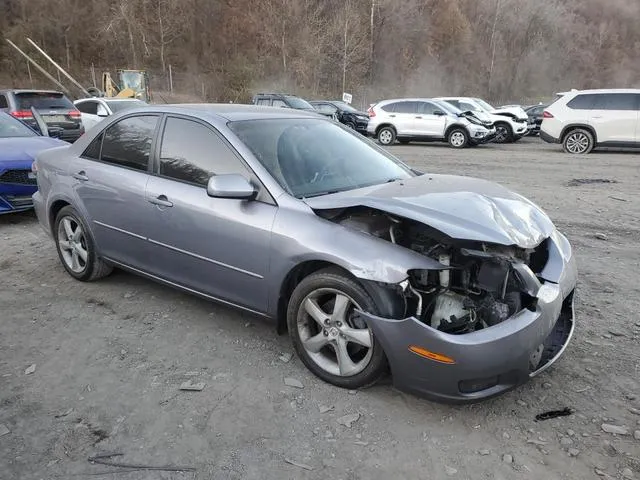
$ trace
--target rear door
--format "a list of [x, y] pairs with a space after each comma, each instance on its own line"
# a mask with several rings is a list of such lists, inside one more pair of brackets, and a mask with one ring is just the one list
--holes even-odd
[[604, 93], [595, 95], [595, 101], [593, 108], [590, 112], [590, 122], [596, 131], [598, 143], [612, 142], [617, 143], [631, 143], [636, 141], [636, 133], [638, 121], [638, 116], [637, 95], [632, 93]]
[[147, 234], [149, 228], [148, 203], [145, 198], [145, 189], [150, 176], [150, 160], [159, 119], [158, 115], [146, 114], [126, 117], [111, 125], [92, 142], [77, 161], [73, 161], [69, 171], [74, 180], [74, 190], [81, 209], [90, 225], [101, 254], [117, 261], [136, 268], [142, 268], [150, 262]]
[[[270, 257], [271, 229], [277, 209], [274, 201], [239, 155], [219, 132], [210, 125], [195, 118], [171, 115], [166, 117], [155, 173], [146, 187], [147, 213], [151, 226], [148, 234], [153, 260], [148, 266], [148, 270], [159, 276], [202, 293], [261, 312], [267, 310], [268, 290], [266, 280]], [[211, 175], [239, 173], [252, 182], [259, 191], [258, 197], [253, 201], [208, 197], [206, 187]]]
[[417, 102], [413, 101], [399, 101], [382, 107], [382, 109], [389, 113], [390, 120], [393, 124], [396, 130], [398, 136], [413, 136], [415, 133], [415, 127], [414, 123], [417, 112]]
[[438, 110], [443, 113], [441, 108], [431, 102], [421, 101], [417, 103], [417, 113], [414, 120], [414, 128], [417, 135], [433, 138], [444, 138], [444, 134], [446, 125], [447, 117], [446, 115], [437, 115], [435, 114]]

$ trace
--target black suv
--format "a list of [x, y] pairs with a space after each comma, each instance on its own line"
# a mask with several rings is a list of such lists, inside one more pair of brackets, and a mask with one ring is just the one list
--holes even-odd
[[315, 111], [314, 107], [305, 100], [294, 95], [281, 93], [259, 93], [253, 97], [252, 103], [256, 105], [290, 108], [294, 109], [311, 111]]
[[60, 138], [65, 141], [72, 142], [78, 139], [85, 131], [81, 121], [81, 114], [67, 97], [62, 92], [47, 90], [23, 90], [13, 89], [11, 90], [0, 90], [0, 111], [5, 111], [29, 126], [36, 131], [41, 131], [31, 110], [32, 106], [38, 112], [48, 127], [61, 131]]
[[364, 135], [367, 135], [367, 128], [369, 121], [369, 115], [366, 113], [358, 110], [345, 102], [339, 101], [331, 101], [320, 100], [308, 102], [320, 113], [324, 115], [329, 116]]
[[531, 127], [527, 135], [534, 136], [532, 135], [537, 135], [540, 133], [540, 129], [543, 119], [543, 114], [544, 110], [548, 107], [548, 104], [540, 104], [531, 106], [525, 108], [525, 112], [527, 113], [528, 117], [528, 122]]

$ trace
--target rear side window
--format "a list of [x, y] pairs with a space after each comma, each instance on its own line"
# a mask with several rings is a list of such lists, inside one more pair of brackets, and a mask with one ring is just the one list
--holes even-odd
[[104, 134], [102, 133], [96, 137], [89, 145], [85, 150], [82, 155], [82, 157], [96, 160], [100, 160], [102, 141]]
[[69, 99], [61, 93], [39, 92], [23, 92], [15, 94], [17, 105], [19, 110], [29, 110], [34, 106], [37, 110], [58, 109], [76, 109]]
[[8, 108], [8, 103], [5, 95], [4, 94], [0, 94], [0, 108]]
[[251, 178], [248, 171], [225, 141], [209, 127], [197, 122], [181, 118], [169, 117], [166, 122], [162, 142], [160, 157], [160, 175], [202, 186], [206, 186], [210, 177], [214, 175], [234, 173], [244, 174], [245, 178]]
[[141, 171], [147, 171], [150, 154], [155, 130], [157, 125], [158, 117], [154, 115], [142, 115], [123, 119], [107, 128], [104, 134], [100, 159], [105, 162]]
[[382, 110], [386, 112], [395, 112], [395, 108], [397, 104], [398, 103], [391, 103], [381, 107]]
[[270, 99], [264, 98], [257, 100], [257, 105], [269, 106], [270, 104]]
[[629, 93], [611, 93], [609, 94], [598, 94], [593, 108], [599, 110], [638, 110], [637, 95]]
[[418, 112], [418, 102], [408, 101], [404, 101], [396, 103], [395, 112], [398, 113], [412, 114]]
[[87, 102], [82, 102], [76, 105], [76, 107], [79, 111], [83, 113], [96, 115], [97, 113], [97, 106], [98, 106], [97, 102], [93, 101], [85, 101]]
[[580, 94], [575, 97], [567, 103], [567, 107], [572, 109], [583, 110], [588, 110], [593, 109], [598, 96], [599, 95], [593, 94]]

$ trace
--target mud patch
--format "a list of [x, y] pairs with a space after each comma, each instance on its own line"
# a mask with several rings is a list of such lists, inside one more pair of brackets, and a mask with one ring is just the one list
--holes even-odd
[[584, 185], [599, 184], [613, 184], [620, 183], [616, 180], [610, 179], [596, 178], [591, 179], [573, 179], [566, 183], [567, 186], [572, 187]]

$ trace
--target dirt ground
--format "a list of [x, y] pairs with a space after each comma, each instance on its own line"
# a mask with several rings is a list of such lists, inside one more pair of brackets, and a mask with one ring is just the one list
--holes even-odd
[[[441, 405], [398, 392], [387, 383], [354, 393], [327, 385], [310, 374], [296, 358], [287, 359], [292, 352], [287, 336], [277, 336], [271, 323], [121, 272], [94, 284], [77, 283], [62, 270], [53, 245], [31, 213], [0, 217], [0, 479], [108, 478], [113, 479], [432, 479], [547, 479], [640, 478], [640, 276], [640, 153], [600, 152], [585, 156], [570, 156], [533, 138], [509, 146], [492, 145], [460, 151], [437, 145], [393, 146], [392, 151], [409, 163], [426, 171], [477, 176], [499, 182], [525, 195], [544, 208], [571, 241], [580, 268], [576, 334], [564, 357], [553, 368], [519, 389], [485, 403], [459, 407]], [[154, 466], [172, 465], [194, 467], [197, 472], [131, 471], [90, 463], [87, 457], [106, 452], [124, 454], [111, 461]], [[573, 409], [573, 415], [536, 423], [535, 414], [566, 407]], [[203, 391], [181, 391], [178, 386], [188, 380], [206, 383]], [[600, 179], [614, 182], [568, 185], [575, 179]], [[623, 434], [606, 433], [603, 423], [624, 427]], [[337, 421], [347, 414], [358, 414], [349, 428]], [[285, 376], [301, 381], [303, 389], [285, 386]]]

